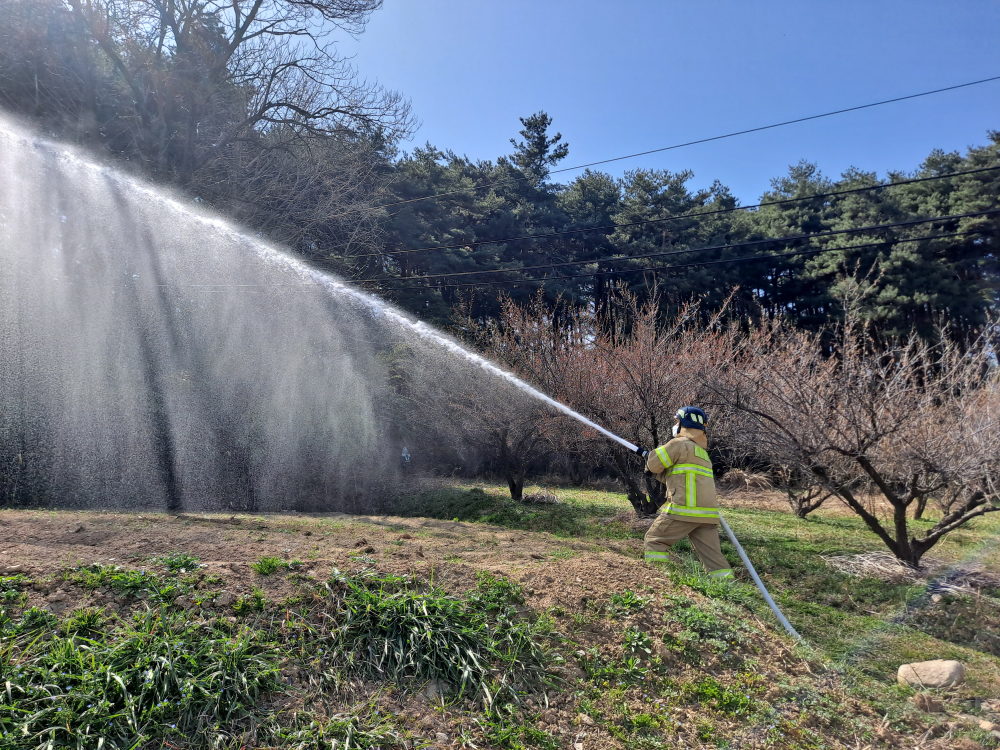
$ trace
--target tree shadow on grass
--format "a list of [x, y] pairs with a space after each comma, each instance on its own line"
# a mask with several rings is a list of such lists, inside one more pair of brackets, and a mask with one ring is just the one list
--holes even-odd
[[626, 539], [637, 535], [628, 520], [619, 520], [620, 508], [610, 504], [590, 503], [584, 504], [569, 500], [557, 503], [541, 505], [513, 501], [509, 498], [490, 495], [480, 488], [442, 488], [399, 499], [392, 510], [394, 514], [406, 517], [421, 517], [479, 523], [514, 530], [551, 533], [556, 536], [595, 539]]

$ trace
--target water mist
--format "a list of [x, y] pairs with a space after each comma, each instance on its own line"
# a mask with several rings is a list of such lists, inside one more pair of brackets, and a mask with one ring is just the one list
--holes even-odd
[[0, 121], [0, 501], [69, 505], [260, 510], [286, 508], [306, 510], [366, 508], [394, 477], [398, 432], [384, 354], [391, 346], [419, 347], [422, 358], [444, 356], [497, 377], [631, 448], [628, 444], [423, 323], [243, 232], [188, 201]]

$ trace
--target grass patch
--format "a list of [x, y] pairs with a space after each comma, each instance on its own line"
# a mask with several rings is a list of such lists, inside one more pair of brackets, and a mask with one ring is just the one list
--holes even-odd
[[172, 572], [184, 573], [192, 571], [199, 567], [199, 558], [183, 552], [178, 552], [156, 559], [156, 561]]
[[169, 579], [165, 579], [143, 569], [137, 570], [126, 569], [121, 566], [95, 564], [67, 571], [63, 574], [67, 580], [89, 590], [106, 587], [122, 595], [144, 595], [155, 601], [169, 602], [186, 591], [186, 586]]
[[608, 606], [609, 614], [613, 617], [621, 617], [630, 615], [639, 612], [645, 607], [650, 598], [640, 596], [630, 589], [627, 589], [622, 592], [612, 594]]
[[267, 600], [264, 594], [260, 589], [254, 588], [250, 594], [246, 594], [240, 597], [233, 607], [233, 612], [238, 616], [244, 616], [249, 615], [255, 612], [263, 612], [267, 605]]
[[478, 590], [465, 598], [449, 595], [433, 586], [421, 586], [406, 578], [371, 573], [348, 576], [336, 571], [329, 584], [341, 614], [332, 631], [329, 658], [352, 673], [394, 682], [444, 680], [460, 695], [474, 699], [483, 698], [489, 706], [500, 700], [515, 700], [517, 692], [542, 683], [546, 658], [545, 649], [539, 644], [536, 625], [517, 618], [511, 602], [522, 595], [507, 580], [489, 575], [480, 577]]
[[584, 537], [599, 539], [623, 539], [631, 536], [631, 530], [623, 524], [607, 520], [624, 509], [616, 497], [607, 493], [585, 492], [559, 492], [561, 503], [549, 505], [531, 505], [515, 502], [499, 491], [486, 492], [480, 487], [454, 487], [420, 493], [400, 500], [395, 511], [398, 515], [427, 517], [444, 520], [483, 523], [509, 529], [538, 532], [548, 532], [563, 538]]
[[288, 566], [284, 561], [277, 557], [265, 556], [250, 565], [251, 569], [260, 576], [269, 576], [280, 570], [287, 568]]
[[[255, 705], [263, 692], [276, 688], [276, 652], [249, 630], [235, 635], [212, 633], [207, 635], [180, 615], [152, 611], [125, 624], [110, 638], [82, 638], [78, 629], [74, 636], [37, 637], [29, 632], [5, 641], [0, 654], [0, 679], [8, 685], [0, 697], [0, 724], [6, 748], [67, 747], [133, 748], [171, 735], [204, 746], [213, 746], [245, 733], [262, 719]], [[77, 617], [76, 626], [92, 623], [87, 617]]]

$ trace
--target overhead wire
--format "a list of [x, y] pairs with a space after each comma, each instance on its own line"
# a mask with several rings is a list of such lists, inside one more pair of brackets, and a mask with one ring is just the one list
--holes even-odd
[[893, 239], [853, 245], [819, 248], [805, 248], [784, 253], [772, 253], [727, 259], [696, 261], [690, 263], [626, 269], [617, 269], [599, 270], [594, 272], [528, 279], [508, 279], [479, 282], [463, 282], [452, 284], [435, 284], [419, 286], [389, 287], [378, 287], [382, 291], [439, 290], [445, 288], [463, 288], [500, 285], [505, 284], [542, 284], [551, 281], [637, 273], [657, 273], [697, 267], [724, 265], [786, 258], [804, 255], [813, 255], [840, 250], [844, 251], [930, 240], [951, 238], [983, 233], [979, 230], [965, 230], [965, 231], [909, 238]]
[[934, 217], [835, 230], [819, 233], [813, 233], [767, 238], [736, 243], [728, 243], [697, 248], [692, 248], [629, 256], [615, 256], [600, 258], [559, 262], [512, 268], [504, 268], [454, 272], [407, 277], [382, 277], [371, 279], [357, 279], [347, 280], [343, 283], [358, 283], [407, 280], [421, 281], [445, 278], [502, 273], [517, 273], [526, 271], [582, 265], [633, 261], [691, 253], [725, 249], [731, 249], [783, 242], [818, 239], [847, 234], [940, 222], [1000, 213], [1000, 208], [959, 214]]
[[[574, 166], [551, 170], [549, 174], [561, 173], [624, 160], [637, 157], [725, 139], [847, 113], [965, 88], [1000, 80], [1000, 75], [978, 80], [904, 96], [893, 98], [814, 115], [797, 118], [767, 125], [699, 139]], [[375, 210], [445, 197], [494, 187], [500, 185], [533, 180], [529, 177], [521, 176], [507, 178], [484, 185], [480, 185], [389, 203], [342, 213], [337, 217], [368, 210]]]
[[348, 260], [392, 256], [439, 250], [458, 249], [520, 241], [544, 239], [582, 233], [613, 230], [658, 223], [664, 223], [689, 218], [698, 218], [714, 216], [742, 211], [750, 211], [766, 207], [839, 196], [945, 179], [1000, 170], [1000, 165], [950, 173], [883, 183], [876, 185], [845, 189], [743, 206], [700, 212], [690, 212], [666, 217], [591, 227], [583, 227], [553, 232], [475, 241], [383, 252], [343, 256], [339, 259]]

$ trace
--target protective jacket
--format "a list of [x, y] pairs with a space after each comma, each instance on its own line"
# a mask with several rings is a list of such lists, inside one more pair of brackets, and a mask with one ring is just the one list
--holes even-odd
[[703, 430], [681, 428], [677, 437], [648, 454], [647, 467], [661, 483], [666, 485], [669, 499], [660, 512], [694, 522], [719, 524], [719, 510], [711, 462], [707, 450], [707, 439]]

